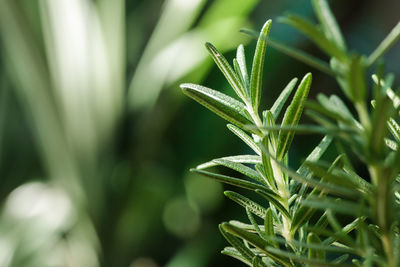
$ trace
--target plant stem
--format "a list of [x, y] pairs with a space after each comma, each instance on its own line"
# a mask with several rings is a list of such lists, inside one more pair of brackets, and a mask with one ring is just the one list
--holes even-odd
[[364, 101], [359, 101], [354, 104], [356, 110], [358, 114], [360, 121], [364, 128], [367, 134], [370, 130], [371, 126], [370, 116], [369, 118], [368, 110]]
[[[288, 189], [288, 185], [285, 183], [284, 175], [279, 167], [274, 160], [271, 160], [271, 164], [275, 181], [276, 183], [278, 192], [282, 199], [281, 203], [285, 209], [289, 211], [289, 203], [290, 193]], [[246, 108], [257, 127], [261, 130], [262, 135], [259, 137], [263, 138], [266, 133], [263, 129], [263, 124], [259, 116], [257, 111], [252, 108], [251, 103], [246, 102]], [[283, 223], [282, 235], [286, 240], [291, 247], [291, 245], [293, 238], [290, 230], [291, 226], [292, 220], [282, 215], [282, 225]], [[273, 150], [276, 151], [276, 147], [273, 147]]]
[[396, 263], [390, 229], [391, 227], [390, 217], [389, 213], [391, 208], [388, 199], [389, 194], [390, 196], [390, 177], [384, 174], [384, 171], [380, 167], [376, 165], [372, 165], [369, 170], [373, 183], [377, 188], [376, 198], [375, 213], [377, 223], [381, 230], [382, 231], [381, 240], [382, 245], [387, 258], [388, 266], [395, 267]]

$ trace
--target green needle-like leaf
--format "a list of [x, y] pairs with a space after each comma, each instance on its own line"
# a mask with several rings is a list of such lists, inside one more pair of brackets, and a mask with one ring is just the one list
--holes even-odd
[[336, 20], [331, 11], [327, 1], [325, 0], [313, 0], [312, 2], [314, 10], [320, 22], [326, 37], [337, 45], [337, 47], [344, 51], [346, 50], [346, 46], [341, 32]]
[[[307, 157], [306, 160], [306, 161], [313, 162], [318, 161], [325, 152], [331, 143], [332, 141], [332, 137], [330, 136], [325, 136], [320, 142]], [[303, 176], [308, 176], [309, 172], [310, 173], [309, 169], [304, 165], [306, 164], [302, 164], [298, 170], [296, 172]]]
[[249, 77], [247, 69], [247, 65], [246, 60], [244, 46], [241, 44], [240, 44], [237, 49], [236, 57], [241, 74], [241, 76], [243, 79], [244, 85], [247, 91], [247, 94], [250, 95], [250, 84]]
[[263, 179], [258, 172], [251, 168], [244, 165], [240, 163], [233, 162], [225, 159], [216, 159], [212, 161], [214, 161], [219, 165], [221, 165], [239, 172], [258, 182], [262, 183], [264, 182]]
[[347, 201], [345, 200], [335, 199], [325, 196], [321, 197], [311, 197], [303, 201], [303, 205], [323, 210], [329, 209], [338, 213], [340, 213], [355, 216], [365, 215], [366, 214], [366, 210], [364, 210], [362, 206], [358, 203]]
[[[301, 50], [291, 47], [273, 39], [269, 38], [268, 44], [273, 48], [297, 60], [331, 76], [335, 76], [335, 74], [328, 64], [320, 59], [313, 56]], [[241, 32], [256, 38], [259, 36], [259, 33], [253, 30], [247, 29], [242, 29]]]
[[[219, 158], [220, 159], [222, 159], [237, 163], [250, 164], [261, 164], [262, 162], [261, 158], [260, 156], [252, 155], [239, 155], [235, 156], [231, 156]], [[199, 165], [195, 168], [199, 169], [204, 169], [220, 165], [215, 161], [213, 160]]]
[[314, 25], [309, 21], [303, 18], [293, 15], [287, 15], [287, 16], [279, 18], [279, 22], [284, 23], [291, 26], [295, 28], [301, 32], [314, 42], [320, 49], [329, 55], [338, 59], [343, 62], [347, 62], [347, 56], [342, 50], [337, 47], [335, 43], [329, 40], [323, 33], [320, 28]]
[[246, 213], [249, 219], [249, 220], [253, 226], [257, 233], [260, 237], [267, 241], [266, 237], [264, 232], [261, 231], [260, 227], [256, 221], [253, 215], [251, 210], [247, 207], [246, 208]]
[[[249, 266], [253, 263], [244, 257], [242, 255], [238, 250], [233, 247], [225, 247], [221, 252], [221, 254], [229, 256], [234, 258], [240, 261]], [[245, 245], [242, 242], [243, 246]], [[227, 238], [228, 242], [231, 242], [228, 240]], [[249, 250], [248, 247], [247, 249]], [[239, 240], [238, 242], [240, 242]]]
[[[325, 251], [323, 250], [318, 250], [310, 248], [308, 250], [308, 258], [311, 259], [316, 259], [325, 260], [326, 256]], [[309, 233], [307, 237], [307, 243], [310, 244], [315, 244], [320, 245], [321, 243], [321, 241], [317, 235], [313, 233]]]
[[225, 191], [224, 194], [229, 198], [243, 207], [247, 209], [253, 213], [254, 214], [263, 219], [265, 218], [267, 212], [265, 208], [251, 200], [235, 192], [231, 191]]
[[247, 88], [245, 84], [246, 84], [246, 83], [243, 76], [242, 77], [242, 73], [238, 62], [236, 58], [233, 59], [233, 64], [235, 72], [237, 75], [240, 81], [240, 82], [246, 90], [246, 95], [248, 95]]
[[268, 37], [272, 22], [271, 20], [268, 20], [263, 26], [259, 36], [254, 56], [251, 74], [250, 83], [250, 93], [252, 106], [255, 111], [257, 111], [260, 103], [262, 86], [262, 76], [264, 61], [267, 42], [267, 37]]
[[259, 155], [261, 155], [261, 151], [257, 144], [254, 142], [253, 138], [252, 138], [239, 128], [231, 124], [228, 124], [227, 126], [230, 131], [231, 131], [243, 141]]
[[244, 180], [232, 177], [218, 174], [210, 172], [197, 169], [191, 169], [191, 171], [215, 180], [221, 182], [233, 185], [250, 190], [254, 190], [258, 189], [265, 190], [270, 190], [261, 185], [251, 182]]
[[267, 237], [267, 241], [273, 246], [278, 247], [278, 244], [271, 239], [271, 237], [275, 236], [274, 225], [273, 220], [273, 216], [271, 208], [268, 208], [267, 211], [264, 221], [264, 225], [265, 235]]
[[283, 90], [277, 99], [274, 103], [270, 110], [272, 113], [275, 120], [277, 120], [278, 117], [286, 101], [293, 90], [298, 80], [297, 78], [293, 78]]
[[248, 232], [231, 224], [227, 223], [222, 223], [221, 227], [225, 231], [245, 240], [254, 246], [262, 251], [268, 256], [283, 266], [294, 266], [288, 260], [283, 257], [276, 255], [273, 254], [268, 251], [267, 250], [268, 247], [266, 241], [254, 234]]
[[393, 118], [389, 118], [388, 122], [387, 120], [388, 128], [390, 132], [398, 143], [400, 143], [400, 126]]
[[[301, 115], [304, 105], [306, 99], [311, 86], [312, 76], [309, 72], [303, 79], [298, 87], [295, 95], [291, 103], [286, 111], [282, 122], [282, 126], [292, 126], [297, 125]], [[284, 131], [279, 133], [278, 142], [277, 152], [276, 157], [279, 161], [283, 159], [289, 148], [293, 138], [294, 134], [293, 132], [288, 132]]]
[[350, 67], [349, 72], [349, 78], [348, 76], [350, 87], [350, 92], [352, 100], [355, 102], [365, 101], [365, 98], [367, 90], [365, 82], [365, 62], [364, 58], [361, 58], [357, 56], [353, 56], [351, 59]]
[[229, 83], [236, 93], [243, 101], [247, 100], [246, 91], [244, 87], [241, 83], [239, 78], [228, 62], [222, 54], [210, 43], [206, 43], [205, 45], [210, 54], [217, 65], [226, 78]]
[[356, 198], [360, 196], [360, 192], [356, 190], [340, 186], [319, 181], [311, 178], [305, 177], [299, 174], [280, 162], [275, 158], [263, 147], [262, 150], [264, 152], [273, 160], [274, 160], [284, 173], [301, 183], [309, 187], [314, 188], [320, 191], [325, 191], [329, 193], [334, 194], [338, 196], [343, 196], [351, 198]]
[[[276, 189], [276, 188], [273, 169], [271, 163], [271, 159], [270, 161], [269, 155], [262, 150], [262, 164], [266, 180], [266, 184], [267, 184], [272, 188]], [[262, 140], [262, 145], [268, 152], [270, 145], [268, 136], [264, 136]]]
[[240, 127], [244, 127], [244, 125], [252, 124], [250, 120], [246, 118], [246, 114], [244, 112], [245, 108], [244, 104], [222, 93], [206, 87], [194, 84], [189, 84], [181, 84], [180, 86], [185, 94], [223, 118], [232, 123]]
[[257, 188], [256, 192], [260, 194], [262, 196], [278, 209], [286, 218], [290, 219], [291, 216], [290, 215], [287, 209], [281, 204], [280, 199], [275, 196], [264, 190], [258, 190]]
[[[307, 266], [330, 267], [335, 267], [340, 265], [338, 265], [329, 262], [316, 259], [310, 259], [306, 257], [300, 256], [296, 254], [271, 247], [267, 247], [266, 250], [270, 253], [276, 256], [280, 256], [302, 264], [307, 264]], [[355, 265], [347, 264], [342, 264], [340, 267], [354, 266]]]
[[[356, 189], [366, 194], [372, 194], [373, 189], [372, 185], [357, 175], [352, 175], [340, 169], [335, 166], [336, 164], [329, 166], [329, 164], [322, 162], [309, 162], [307, 161], [303, 164], [316, 175], [320, 177], [323, 177], [325, 181], [328, 181], [334, 184], [337, 184], [345, 187], [352, 188]], [[343, 156], [345, 155], [340, 155]]]
[[236, 237], [231, 234], [227, 233], [219, 224], [219, 229], [222, 234], [227, 241], [249, 262], [251, 262], [253, 257], [255, 256], [253, 252], [248, 248], [245, 246], [243, 242], [242, 242]]
[[368, 66], [372, 65], [382, 56], [399, 40], [400, 36], [400, 22], [398, 22], [394, 28], [392, 30], [379, 45], [374, 51], [368, 58]]

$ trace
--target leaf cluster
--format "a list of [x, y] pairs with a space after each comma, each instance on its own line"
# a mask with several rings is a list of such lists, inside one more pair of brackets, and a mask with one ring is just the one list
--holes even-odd
[[[300, 51], [268, 39], [271, 21], [267, 21], [259, 33], [251, 70], [247, 72], [247, 65], [243, 46], [239, 46], [232, 67], [213, 45], [207, 43], [206, 47], [238, 97], [234, 99], [216, 90], [193, 84], [181, 84], [183, 92], [229, 122], [228, 128], [254, 151], [255, 155], [238, 155], [219, 158], [200, 165], [192, 171], [209, 178], [254, 192], [266, 201], [255, 201], [253, 195], [245, 195], [226, 190], [225, 195], [245, 209], [249, 222], [230, 221], [220, 224], [219, 229], [230, 245], [221, 252], [233, 257], [250, 266], [396, 266], [400, 265], [399, 208], [400, 200], [399, 183], [400, 159], [399, 90], [392, 89], [394, 78], [392, 74], [384, 75], [384, 68], [378, 65], [377, 74], [370, 79], [366, 79], [366, 73], [400, 36], [400, 23], [370, 56], [348, 53], [345, 41], [326, 0], [313, 0], [312, 4], [318, 21], [318, 25], [296, 15], [287, 15], [278, 20], [299, 30], [331, 58], [328, 63]], [[334, 77], [353, 107], [349, 108], [341, 98], [336, 95], [319, 94], [315, 101], [306, 101], [313, 80], [310, 72], [299, 82], [296, 77], [289, 82], [271, 108], [260, 111], [263, 66], [267, 42], [273, 47], [298, 59]], [[322, 134], [323, 138], [297, 170], [291, 168], [288, 164], [288, 153], [295, 133]], [[322, 156], [331, 144], [336, 144], [337, 155], [334, 161], [323, 160]], [[364, 178], [353, 165], [351, 160], [355, 154], [369, 172]], [[299, 125], [299, 121], [305, 107], [308, 116], [315, 121], [316, 125]], [[214, 166], [222, 166], [236, 171], [238, 175], [228, 176], [215, 172]], [[368, 83], [372, 88], [372, 102], [368, 95]], [[283, 118], [278, 122], [279, 115], [286, 105]], [[358, 114], [351, 113], [353, 108]]]

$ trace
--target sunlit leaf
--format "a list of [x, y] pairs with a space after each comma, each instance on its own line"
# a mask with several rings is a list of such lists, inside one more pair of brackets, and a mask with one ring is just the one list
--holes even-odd
[[268, 20], [263, 26], [260, 33], [255, 52], [253, 61], [251, 74], [250, 81], [250, 93], [252, 106], [254, 111], [257, 111], [260, 103], [262, 86], [262, 77], [264, 61], [265, 54], [267, 42], [267, 37], [268, 37], [272, 22], [271, 20]]
[[243, 100], [247, 99], [246, 93], [246, 89], [244, 87], [241, 83], [239, 78], [228, 62], [225, 58], [212, 44], [208, 43], [205, 43], [206, 47], [215, 62], [229, 83], [235, 91], [238, 96]]
[[231, 199], [237, 203], [250, 211], [261, 218], [264, 219], [266, 214], [266, 209], [260, 205], [249, 199], [235, 192], [229, 191], [225, 191], [224, 193], [227, 197]]
[[250, 95], [250, 82], [248, 73], [247, 68], [246, 58], [245, 55], [244, 47], [242, 44], [238, 46], [237, 50], [236, 57], [241, 74], [242, 79], [243, 77], [243, 82], [247, 91], [247, 94]]
[[[235, 156], [231, 156], [219, 158], [220, 159], [222, 159], [237, 163], [250, 164], [261, 164], [262, 162], [261, 158], [260, 156], [252, 155], [239, 155]], [[220, 165], [215, 161], [213, 160], [199, 165], [195, 168], [199, 169], [204, 169]]]
[[228, 121], [240, 127], [251, 123], [246, 117], [244, 110], [245, 108], [244, 104], [222, 93], [203, 86], [192, 84], [180, 84], [181, 87], [184, 93], [201, 104], [217, 114]]
[[[294, 97], [291, 103], [288, 107], [286, 111], [282, 122], [282, 126], [293, 126], [297, 124], [299, 120], [304, 106], [304, 102], [308, 95], [309, 89], [310, 91], [312, 76], [309, 72], [303, 79], [298, 87]], [[279, 132], [278, 143], [276, 158], [281, 161], [287, 152], [289, 148], [293, 138], [294, 134], [293, 132]]]
[[293, 78], [288, 84], [282, 91], [278, 98], [277, 99], [274, 103], [270, 110], [272, 113], [275, 120], [277, 120], [278, 116], [279, 116], [280, 112], [289, 96], [294, 88], [298, 80], [297, 78]]
[[256, 181], [261, 183], [264, 182], [262, 177], [258, 174], [258, 172], [251, 168], [244, 165], [240, 163], [233, 162], [225, 159], [214, 159], [216, 160], [212, 160], [219, 165], [221, 165], [239, 172]]

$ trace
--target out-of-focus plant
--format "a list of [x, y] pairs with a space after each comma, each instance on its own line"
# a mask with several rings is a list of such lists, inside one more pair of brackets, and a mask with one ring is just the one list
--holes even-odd
[[[250, 73], [248, 73], [243, 46], [239, 46], [232, 67], [212, 44], [206, 43], [207, 49], [240, 100], [235, 99], [215, 90], [194, 84], [181, 84], [183, 92], [229, 122], [228, 128], [251, 148], [256, 154], [222, 157], [200, 165], [192, 171], [212, 179], [257, 193], [266, 203], [253, 195], [245, 196], [236, 192], [226, 191], [226, 196], [245, 208], [250, 224], [237, 221], [224, 222], [220, 226], [220, 230], [231, 246], [221, 252], [238, 259], [250, 266], [375, 266], [398, 266], [400, 262], [399, 210], [400, 154], [399, 97], [398, 92], [391, 89], [394, 78], [392, 74], [384, 75], [383, 67], [379, 67], [372, 80], [366, 78], [366, 73], [400, 37], [400, 22], [370, 56], [349, 53], [337, 23], [326, 0], [313, 0], [312, 4], [320, 25], [315, 25], [307, 20], [295, 15], [284, 16], [279, 20], [301, 31], [331, 58], [329, 64], [298, 50], [273, 42], [275, 48], [295, 57], [335, 77], [344, 94], [351, 103], [351, 109], [336, 95], [326, 96], [318, 93], [317, 102], [306, 100], [311, 84], [311, 74], [307, 74], [300, 83], [279, 124], [279, 114], [298, 80], [291, 80], [271, 108], [259, 113], [262, 69], [271, 20], [267, 21], [258, 36], [258, 40]], [[288, 165], [289, 147], [296, 132], [326, 135], [296, 171]], [[245, 179], [220, 174], [204, 170], [216, 166], [223, 166], [245, 175]], [[321, 158], [331, 142], [336, 143], [338, 154], [332, 162]], [[298, 125], [304, 105], [308, 108], [307, 115], [319, 125]], [[363, 174], [351, 164], [355, 156], [368, 174]], [[367, 84], [372, 84], [372, 107], [370, 104]], [[260, 226], [257, 217], [263, 221]]]
[[[164, 10], [152, 35], [142, 55], [129, 85], [129, 107], [135, 111], [152, 108], [162, 89], [178, 81], [186, 75], [193, 73], [193, 79], [200, 80], [206, 74], [210, 64], [203, 65], [207, 55], [200, 52], [198, 44], [203, 40], [212, 37], [223, 51], [234, 49], [238, 41], [230, 42], [223, 42], [237, 31], [239, 25], [247, 24], [247, 15], [257, 4], [258, 0], [243, 1], [237, 0], [221, 0], [215, 1], [206, 9], [206, 13], [200, 16], [202, 9], [207, 2], [203, 0], [188, 1], [176, 0], [169, 0], [164, 3]], [[189, 28], [195, 23], [195, 27]]]
[[[169, 201], [176, 184], [183, 186], [179, 178], [170, 174], [172, 167], [164, 170], [151, 153], [149, 143], [156, 144], [162, 135], [158, 125], [167, 125], [175, 110], [170, 108], [163, 110], [164, 114], [155, 120], [140, 120], [139, 124], [150, 124], [143, 135], [138, 134], [136, 122], [140, 110], [152, 111], [161, 90], [176, 82], [185, 75], [201, 80], [211, 66], [199, 52], [196, 43], [210, 36], [224, 40], [239, 28], [249, 24], [247, 16], [259, 1], [218, 0], [207, 6], [204, 0], [193, 1], [165, 0], [160, 17], [148, 43], [144, 45], [139, 42], [145, 39], [147, 32], [143, 31], [140, 20], [149, 15], [131, 16], [127, 7], [140, 1], [76, 0], [44, 1], [26, 1], [0, 0], [1, 77], [0, 84], [0, 144], [9, 142], [1, 136], [15, 114], [7, 114], [10, 110], [9, 98], [21, 105], [13, 107], [12, 111], [21, 109], [28, 125], [28, 131], [20, 135], [34, 143], [35, 151], [26, 156], [25, 163], [34, 162], [36, 172], [22, 171], [24, 176], [7, 188], [3, 184], [13, 179], [12, 175], [2, 178], [0, 226], [0, 266], [126, 266], [154, 245], [151, 234], [157, 235], [160, 240], [167, 235], [161, 220], [164, 208], [166, 229], [177, 220], [184, 221], [170, 211], [182, 206], [195, 213], [192, 233], [198, 229], [200, 214], [183, 194], [175, 198], [181, 201]], [[126, 59], [126, 52], [143, 46], [139, 64]], [[129, 125], [129, 131], [124, 132], [123, 149], [119, 139], [122, 121]], [[162, 252], [151, 256], [168, 259], [174, 264], [174, 250], [167, 255]], [[231, 49], [240, 41], [239, 36], [224, 46], [224, 51]], [[196, 62], [187, 60], [187, 54], [198, 55]], [[208, 246], [201, 245], [205, 254], [213, 254]], [[175, 255], [187, 257], [184, 243], [182, 251]], [[185, 235], [185, 231], [179, 228], [174, 235]], [[15, 146], [16, 154], [23, 154], [21, 147]], [[147, 146], [146, 153], [150, 158], [143, 156], [143, 146]], [[133, 68], [133, 78], [125, 76]], [[189, 266], [197, 258], [193, 257], [187, 261]], [[226, 29], [226, 35], [221, 35], [219, 29]], [[126, 42], [136, 48], [126, 47]], [[154, 1], [142, 1], [146, 5]], [[136, 112], [128, 113], [128, 107]], [[148, 136], [150, 132], [158, 136]], [[146, 198], [146, 206], [141, 204]]]

